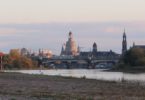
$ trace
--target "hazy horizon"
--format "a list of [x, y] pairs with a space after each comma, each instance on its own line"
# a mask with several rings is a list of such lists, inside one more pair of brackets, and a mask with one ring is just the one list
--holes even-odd
[[120, 54], [122, 47], [122, 35], [125, 27], [127, 36], [128, 44], [128, 49], [134, 41], [137, 44], [145, 44], [145, 39], [144, 41], [145, 33], [145, 11], [144, 13], [145, 5], [144, 7], [145, 1], [143, 0], [108, 0], [110, 1], [103, 0], [60, 0], [62, 1], [54, 0], [4, 0], [0, 0], [0, 14], [1, 12], [0, 21], [0, 51], [4, 52], [8, 52], [12, 48], [21, 48], [26, 47], [36, 51], [40, 48], [48, 49], [52, 50], [55, 54], [59, 54], [63, 43], [66, 42], [69, 31], [72, 31], [77, 44], [81, 47], [83, 51], [88, 50], [89, 51], [92, 47], [93, 43], [96, 42], [98, 46], [98, 50], [103, 51], [107, 51], [111, 49], [116, 52]]
[[8, 52], [10, 48], [24, 48], [22, 47], [30, 48], [33, 50], [37, 50], [40, 48], [49, 49], [53, 51], [54, 53], [59, 54], [61, 49], [62, 44], [66, 42], [68, 38], [68, 35], [69, 31], [72, 31], [75, 40], [77, 44], [81, 47], [83, 47], [82, 50], [87, 50], [87, 51], [91, 49], [94, 42], [96, 42], [98, 46], [98, 50], [102, 50], [104, 51], [112, 49], [112, 50], [117, 52], [120, 53], [122, 48], [122, 35], [124, 31], [124, 27], [125, 27], [127, 36], [128, 44], [128, 48], [131, 46], [134, 41], [137, 44], [145, 44], [145, 39], [144, 41], [145, 34], [145, 30], [141, 25], [145, 23], [96, 23], [49, 23], [47, 24], [10, 24], [0, 25], [1, 29], [0, 30], [0, 36], [1, 44], [0, 46], [2, 51]]

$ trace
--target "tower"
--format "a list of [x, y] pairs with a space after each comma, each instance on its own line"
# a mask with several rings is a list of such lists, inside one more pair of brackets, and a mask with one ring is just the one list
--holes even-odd
[[77, 51], [79, 55], [80, 52], [80, 47], [78, 45]]
[[69, 35], [69, 39], [72, 39], [72, 32], [70, 30]]
[[123, 38], [122, 45], [122, 54], [124, 54], [127, 50], [127, 42], [125, 30], [124, 28]]
[[62, 47], [61, 51], [61, 55], [65, 55], [65, 44], [63, 44]]
[[93, 47], [93, 51], [91, 52], [96, 53], [97, 51], [97, 45], [94, 41]]

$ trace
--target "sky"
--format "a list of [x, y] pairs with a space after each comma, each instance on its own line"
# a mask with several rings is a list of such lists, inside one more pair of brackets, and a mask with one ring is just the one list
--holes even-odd
[[145, 39], [144, 41], [145, 33], [145, 27], [144, 29], [145, 23], [145, 0], [0, 0], [0, 51], [4, 52], [8, 52], [12, 48], [20, 48], [24, 47], [34, 49], [32, 50], [37, 50], [40, 48], [48, 49], [52, 50], [55, 54], [59, 54], [63, 43], [66, 42], [69, 31], [73, 31], [72, 32], [77, 43], [82, 49], [82, 51], [91, 50], [93, 42], [96, 42], [98, 46], [98, 50], [102, 51], [110, 50], [110, 49], [118, 53], [122, 52], [121, 51], [122, 35], [125, 27], [128, 41], [128, 49], [134, 41], [137, 44], [145, 44]]

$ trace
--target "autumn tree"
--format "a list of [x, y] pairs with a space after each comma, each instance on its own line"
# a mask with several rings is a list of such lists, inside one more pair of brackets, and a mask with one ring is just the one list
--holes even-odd
[[4, 56], [3, 59], [4, 63], [4, 67], [9, 69], [10, 68], [25, 69], [30, 69], [34, 67], [36, 67], [36, 65], [34, 61], [30, 58], [26, 56], [22, 56], [19, 51], [20, 50], [14, 49], [12, 50], [11, 50], [9, 54]]

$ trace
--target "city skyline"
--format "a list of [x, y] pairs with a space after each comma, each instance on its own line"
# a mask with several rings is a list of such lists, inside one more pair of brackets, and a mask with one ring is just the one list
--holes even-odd
[[[8, 25], [9, 29], [1, 30], [0, 32], [5, 32], [5, 34], [0, 34], [1, 45], [1, 51], [7, 52], [12, 48], [21, 48], [25, 47], [26, 48], [30, 48], [34, 50], [38, 50], [40, 48], [48, 49], [52, 50], [55, 54], [60, 54], [62, 44], [67, 40], [69, 31], [71, 31], [73, 34], [77, 44], [78, 45], [84, 48], [81, 50], [86, 50], [88, 51], [92, 49], [92, 46], [94, 42], [96, 42], [98, 46], [98, 50], [101, 50], [106, 51], [111, 49], [116, 52], [121, 53], [122, 36], [124, 31], [123, 27], [120, 28], [120, 26], [124, 26], [122, 24], [118, 23], [114, 26], [114, 22], [113, 24], [107, 23], [102, 25], [102, 27], [100, 23], [88, 23], [84, 24], [84, 23], [79, 24], [73, 23], [69, 24], [61, 23], [55, 23], [51, 24], [26, 24], [22, 25], [18, 24], [14, 25]], [[145, 44], [144, 37], [145, 37], [144, 30], [141, 30], [141, 28], [139, 24], [137, 26], [132, 24], [133, 23], [127, 23], [126, 31], [128, 46], [129, 44], [128, 49], [134, 42], [137, 44]], [[13, 28], [17, 28], [14, 31]], [[138, 30], [139, 32], [141, 34], [138, 34]], [[27, 33], [24, 32], [28, 31], [27, 32]], [[4, 44], [4, 45], [1, 44], [5, 43]]]
[[145, 39], [144, 41], [145, 33], [145, 28], [144, 30], [145, 22], [145, 15], [144, 11], [145, 7], [144, 8], [145, 1], [143, 0], [138, 1], [138, 0], [108, 0], [110, 1], [102, 0], [60, 0], [62, 1], [54, 0], [43, 0], [43, 2], [40, 0], [12, 0], [14, 1], [8, 0], [0, 0], [0, 10], [1, 14], [0, 19], [0, 51], [7, 52], [12, 48], [24, 48], [22, 47], [31, 48], [37, 50], [40, 48], [48, 49], [52, 50], [55, 54], [60, 54], [62, 44], [66, 41], [69, 31], [73, 33], [76, 41], [79, 46], [83, 47], [82, 51], [83, 50], [90, 50], [94, 42], [96, 42], [98, 46], [98, 50], [102, 50], [104, 51], [112, 49], [114, 51], [121, 53], [122, 35], [125, 27], [126, 31], [129, 48], [134, 42], [137, 44], [145, 44]]

